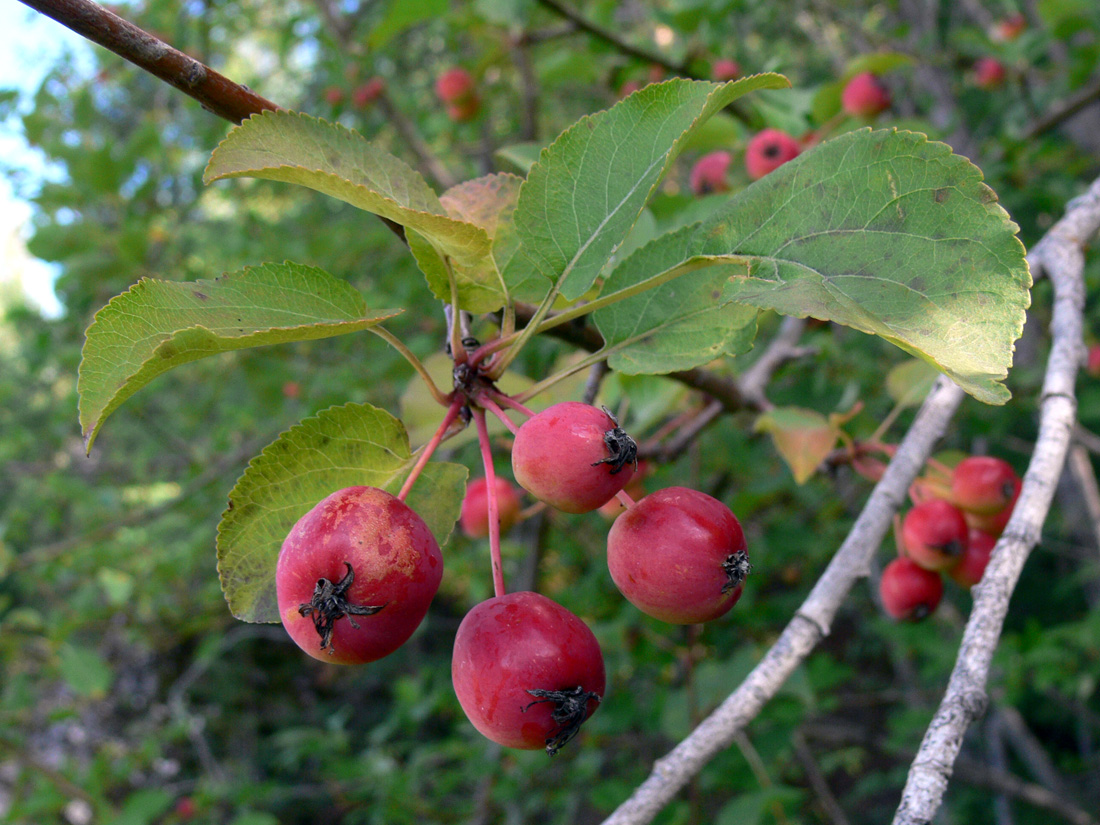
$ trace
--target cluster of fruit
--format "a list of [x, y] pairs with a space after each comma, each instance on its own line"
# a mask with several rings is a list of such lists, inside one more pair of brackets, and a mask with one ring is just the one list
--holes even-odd
[[942, 575], [947, 575], [963, 588], [970, 588], [981, 580], [997, 540], [1007, 524], [1020, 492], [1021, 481], [1010, 464], [1000, 459], [984, 456], [971, 456], [962, 460], [949, 472], [945, 469], [918, 480], [909, 491], [915, 503], [901, 522], [897, 540], [899, 556], [884, 567], [880, 582], [880, 594], [885, 611], [895, 619], [921, 620], [934, 611], [943, 596]]
[[[811, 132], [798, 139], [779, 129], [766, 127], [751, 137], [746, 145], [744, 157], [745, 170], [750, 180], [758, 180], [801, 154], [804, 148], [820, 141], [824, 136], [824, 132]], [[891, 104], [890, 91], [878, 76], [870, 72], [863, 72], [853, 76], [846, 84], [841, 95], [841, 108], [844, 115], [866, 119], [873, 118], [885, 111]], [[701, 156], [691, 170], [689, 181], [693, 194], [702, 195], [730, 191], [729, 169], [733, 159], [733, 154], [723, 149]]]
[[[617, 500], [625, 506], [608, 532], [607, 559], [612, 580], [626, 598], [646, 614], [671, 623], [698, 623], [721, 617], [737, 603], [750, 568], [744, 533], [730, 509], [708, 494], [682, 487], [665, 488], [635, 501], [624, 490], [638, 469], [636, 444], [607, 410], [567, 401], [535, 414], [501, 393], [478, 400], [514, 428], [511, 462], [516, 482], [541, 502], [567, 513], [588, 513]], [[421, 623], [441, 581], [444, 559], [427, 524], [402, 500], [410, 481], [397, 497], [375, 487], [350, 487], [329, 495], [299, 520], [284, 541], [275, 572], [280, 619], [295, 642], [311, 656], [334, 663], [364, 663], [381, 658], [400, 647]], [[499, 532], [519, 518], [520, 498], [510, 483], [496, 477], [487, 459], [486, 478], [470, 483], [460, 521], [467, 535], [489, 535], [496, 595], [474, 607], [462, 620], [454, 642], [452, 680], [460, 704], [474, 727], [489, 739], [510, 747], [558, 752], [597, 707], [606, 689], [602, 654], [594, 634], [580, 618], [547, 597], [533, 592], [504, 592], [499, 555]], [[496, 401], [529, 416], [520, 427], [506, 419]], [[477, 408], [479, 435], [484, 435], [484, 409]], [[487, 455], [487, 438], [482, 438], [483, 456]]]

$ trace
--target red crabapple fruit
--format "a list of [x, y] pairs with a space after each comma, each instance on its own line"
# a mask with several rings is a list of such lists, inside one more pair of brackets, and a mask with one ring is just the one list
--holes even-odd
[[440, 584], [444, 565], [438, 544], [424, 521], [408, 506], [388, 492], [373, 487], [357, 486], [338, 490], [321, 501], [295, 524], [283, 543], [276, 569], [276, 586], [280, 619], [295, 643], [313, 657], [330, 663], [355, 664], [378, 660], [400, 647], [421, 623]]
[[385, 89], [385, 81], [380, 77], [375, 76], [356, 88], [352, 93], [351, 98], [352, 105], [356, 108], [363, 109], [367, 107], [379, 99]]
[[970, 528], [967, 548], [958, 564], [948, 569], [947, 574], [959, 585], [966, 588], [972, 587], [980, 581], [987, 566], [997, 540], [996, 536], [981, 530]]
[[727, 151], [715, 151], [702, 156], [697, 160], [690, 173], [690, 186], [695, 196], [729, 191], [730, 186], [726, 176], [733, 156]]
[[962, 460], [954, 469], [951, 480], [951, 499], [959, 509], [977, 515], [991, 515], [1001, 512], [1013, 502], [1019, 491], [1021, 482], [1011, 465], [1000, 459], [988, 456], [971, 456]]
[[608, 501], [628, 483], [636, 470], [637, 446], [609, 412], [578, 402], [561, 402], [535, 415], [523, 423], [516, 435], [512, 450], [513, 475], [519, 484], [536, 498], [564, 512], [585, 513], [596, 509]]
[[474, 81], [472, 77], [465, 69], [458, 67], [453, 67], [439, 74], [435, 83], [435, 91], [438, 98], [445, 103], [459, 103], [468, 99], [476, 94]]
[[[482, 538], [489, 535], [488, 486], [487, 478], [483, 477], [471, 481], [467, 488], [461, 509], [460, 522], [461, 529], [469, 538]], [[521, 508], [520, 499], [515, 487], [506, 479], [496, 475], [495, 484], [499, 520], [501, 533], [505, 533], [517, 522]]]
[[475, 606], [462, 620], [455, 639], [452, 663], [452, 680], [459, 703], [473, 726], [488, 739], [508, 747], [533, 750], [544, 747], [551, 756], [575, 736], [583, 722], [594, 712], [605, 692], [605, 673], [602, 654], [594, 634], [580, 618], [545, 596], [532, 592], [516, 592], [486, 600]]
[[893, 619], [915, 621], [925, 618], [933, 612], [940, 602], [943, 592], [943, 583], [939, 574], [921, 567], [907, 557], [899, 557], [892, 560], [883, 570], [880, 582], [880, 593], [884, 609]]
[[654, 492], [639, 501], [616, 519], [608, 534], [608, 565], [613, 580], [626, 599], [646, 614], [666, 622], [681, 624], [704, 622], [720, 617], [732, 608], [741, 596], [744, 580], [750, 569], [745, 538], [739, 522], [726, 505], [705, 493], [682, 487], [671, 487]]
[[968, 539], [968, 527], [962, 512], [948, 502], [940, 499], [932, 499], [916, 505], [906, 514], [902, 522], [902, 546], [907, 556], [920, 566], [933, 571], [945, 570], [955, 565], [966, 551]]
[[740, 76], [740, 66], [736, 61], [728, 59], [719, 59], [712, 64], [711, 71], [712, 79], [717, 82], [725, 82], [735, 80]]
[[981, 89], [990, 90], [1000, 86], [1006, 79], [1006, 70], [1003, 64], [995, 58], [986, 56], [980, 58], [974, 63], [973, 70], [974, 84]]
[[870, 72], [863, 72], [852, 77], [848, 82], [843, 90], [841, 100], [843, 110], [848, 114], [859, 117], [873, 117], [888, 109], [891, 103], [890, 92], [877, 76]]
[[779, 129], [767, 128], [756, 134], [748, 143], [746, 148], [745, 163], [748, 174], [753, 180], [758, 180], [799, 155], [801, 151], [801, 145], [792, 137]]
[[1020, 493], [1021, 487], [1018, 483], [1010, 501], [1002, 510], [992, 514], [983, 515], [962, 511], [969, 528], [981, 530], [997, 537], [1002, 534], [1012, 514]]
[[1027, 21], [1023, 14], [1017, 13], [997, 22], [993, 27], [990, 33], [991, 37], [994, 41], [1005, 42], [1011, 41], [1016, 39], [1027, 29]]

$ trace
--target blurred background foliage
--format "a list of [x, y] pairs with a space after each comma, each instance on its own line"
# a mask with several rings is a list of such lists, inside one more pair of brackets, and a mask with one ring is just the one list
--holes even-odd
[[[278, 627], [246, 625], [231, 618], [218, 586], [213, 540], [227, 494], [251, 457], [298, 419], [334, 404], [365, 400], [399, 414], [413, 374], [394, 351], [369, 334], [222, 355], [169, 373], [125, 404], [85, 458], [76, 419], [75, 382], [83, 331], [102, 304], [144, 276], [191, 281], [267, 260], [297, 260], [345, 277], [374, 305], [409, 308], [390, 327], [424, 358], [442, 347], [442, 318], [405, 248], [379, 221], [314, 193], [259, 181], [203, 188], [201, 169], [228, 126], [167, 86], [97, 48], [92, 68], [62, 55], [33, 94], [0, 93], [0, 114], [50, 165], [48, 179], [0, 160], [7, 176], [34, 207], [27, 249], [57, 267], [61, 317], [45, 318], [9, 288], [0, 301], [0, 818], [13, 823], [563, 823], [598, 823], [647, 775], [651, 765], [738, 684], [789, 619], [842, 539], [870, 486], [842, 465], [799, 486], [749, 413], [723, 417], [645, 483], [694, 485], [727, 501], [745, 525], [755, 570], [739, 607], [708, 627], [671, 627], [647, 619], [616, 594], [603, 561], [606, 523], [597, 516], [540, 515], [505, 538], [510, 580], [547, 593], [592, 625], [606, 654], [610, 693], [580, 739], [558, 756], [502, 750], [481, 738], [464, 719], [449, 685], [450, 642], [462, 614], [491, 591], [485, 544], [456, 536], [445, 549], [448, 571], [425, 625], [399, 653], [367, 667], [339, 669], [303, 656]], [[881, 71], [895, 104], [876, 124], [923, 130], [976, 161], [1031, 245], [1100, 170], [1100, 6], [1086, 0], [762, 2], [758, 0], [594, 0], [576, 5], [590, 22], [700, 78], [718, 58], [788, 75], [794, 89], [746, 98], [737, 116], [721, 115], [688, 149], [640, 226], [671, 227], [712, 206], [691, 196], [687, 174], [698, 155], [720, 147], [735, 154], [734, 188], [748, 184], [739, 164], [747, 136], [768, 125], [800, 135], [828, 124], [833, 133], [867, 124], [837, 115], [843, 79], [864, 67]], [[585, 32], [537, 0], [323, 0], [295, 2], [149, 0], [118, 5], [118, 13], [282, 105], [346, 123], [421, 169], [408, 129], [454, 180], [518, 167], [576, 118], [614, 103], [621, 87], [673, 75]], [[890, 623], [873, 600], [875, 572], [853, 592], [827, 640], [729, 750], [718, 757], [657, 820], [662, 823], [880, 823], [892, 815], [907, 766], [946, 682], [970, 599], [953, 584], [935, 617], [916, 626]], [[1038, 785], [1086, 811], [1100, 811], [1100, 547], [1086, 489], [1069, 474], [1016, 593], [990, 686], [991, 710], [970, 733], [938, 823], [1048, 823], [1052, 814], [1021, 798]], [[781, 368], [768, 390], [770, 400], [830, 413], [864, 403], [846, 431], [868, 437], [892, 407], [882, 376], [904, 356], [878, 339], [818, 324], [803, 339], [814, 353]], [[967, 400], [943, 447], [1003, 456], [1023, 472], [1032, 446], [1051, 295], [1041, 281], [1009, 381], [1015, 399], [1002, 409]], [[666, 379], [609, 377], [603, 392], [641, 440], [704, 398]], [[477, 120], [452, 123], [432, 94], [435, 76], [456, 64], [474, 74], [484, 104]], [[1100, 429], [1100, 379], [1081, 374], [1082, 444]], [[549, 340], [524, 352], [519, 369], [539, 376], [570, 348]], [[974, 62], [995, 56], [1007, 71], [994, 89], [976, 85]], [[372, 76], [384, 78], [389, 100], [360, 106], [353, 92]], [[1019, 13], [1025, 26], [1008, 39], [999, 25]], [[476, 468], [477, 454], [467, 443], [451, 456]], [[737, 375], [754, 354], [714, 367]], [[1089, 297], [1100, 288], [1096, 260], [1090, 263]], [[1100, 316], [1090, 310], [1089, 334], [1100, 336]], [[1079, 446], [1086, 483], [1093, 462]], [[911, 411], [888, 434], [899, 439]], [[778, 321], [763, 319], [761, 343]]]

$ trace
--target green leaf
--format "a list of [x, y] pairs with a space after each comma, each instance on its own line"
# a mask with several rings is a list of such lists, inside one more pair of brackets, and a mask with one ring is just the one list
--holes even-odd
[[285, 111], [264, 111], [235, 126], [214, 151], [204, 173], [204, 183], [232, 177], [252, 177], [297, 184], [319, 191], [412, 229], [425, 237], [443, 256], [470, 266], [489, 253], [489, 237], [482, 228], [448, 217], [439, 199], [419, 174], [401, 160], [374, 146], [359, 133], [308, 115]]
[[[1031, 279], [1016, 228], [975, 166], [945, 145], [911, 132], [859, 130], [831, 140], [786, 164], [732, 198], [722, 210], [701, 224], [687, 245], [674, 234], [653, 242], [682, 250], [686, 258], [709, 255], [715, 264], [723, 264], [723, 255], [746, 264], [727, 284], [724, 298], [793, 316], [834, 321], [883, 338], [936, 366], [975, 398], [987, 403], [1003, 403], [1010, 396], [1003, 384], [1030, 300]], [[649, 276], [668, 268], [672, 256], [650, 248], [647, 253], [657, 262]]]
[[94, 649], [66, 644], [59, 649], [59, 666], [62, 677], [72, 690], [79, 695], [94, 698], [101, 698], [105, 696], [113, 681], [114, 675], [110, 666]]
[[[241, 620], [256, 622], [279, 622], [275, 590], [275, 569], [282, 542], [298, 519], [329, 494], [346, 487], [360, 485], [379, 487], [396, 494], [415, 462], [403, 423], [385, 411], [365, 404], [349, 404], [325, 410], [296, 424], [254, 458], [229, 495], [229, 505], [218, 527], [218, 566], [222, 587], [232, 613]], [[459, 514], [467, 473], [465, 466], [430, 461], [412, 488], [406, 503], [422, 517], [441, 545], [445, 543]]]
[[[459, 307], [476, 314], [495, 311], [504, 305], [509, 297], [500, 274], [516, 253], [518, 244], [511, 218], [515, 208], [522, 179], [513, 174], [497, 173], [464, 182], [446, 191], [440, 199], [448, 214], [456, 219], [481, 227], [491, 240], [491, 253], [469, 264], [453, 262], [451, 268], [456, 280]], [[410, 231], [408, 238], [410, 247], [434, 294], [443, 301], [452, 302], [446, 263], [424, 237]]]
[[[725, 285], [731, 274], [745, 267], [733, 264], [713, 265], [703, 260], [699, 269], [593, 312], [592, 319], [604, 338], [609, 354], [608, 363], [614, 370], [630, 374], [655, 374], [687, 369], [703, 364], [725, 353], [735, 354], [749, 350], [755, 336], [757, 309], [732, 303], [723, 297]], [[604, 285], [602, 297], [629, 288], [652, 274], [675, 269], [684, 260], [696, 230], [694, 226], [676, 232], [642, 248], [617, 267]]]
[[904, 407], [918, 406], [927, 395], [939, 373], [934, 367], [920, 359], [912, 359], [897, 365], [887, 373], [885, 384], [888, 395], [898, 404]]
[[212, 280], [177, 282], [144, 279], [100, 309], [86, 335], [78, 377], [80, 421], [85, 444], [89, 450], [104, 420], [136, 391], [167, 370], [188, 362], [227, 351], [272, 344], [324, 338], [365, 329], [398, 314], [401, 310], [368, 311], [364, 299], [352, 286], [317, 268], [287, 262], [248, 267]]
[[796, 407], [774, 408], [759, 416], [753, 430], [770, 434], [778, 452], [791, 469], [796, 482], [801, 485], [808, 480], [834, 447], [839, 436], [839, 427], [817, 411]]
[[172, 804], [174, 798], [173, 794], [164, 789], [156, 788], [146, 788], [137, 790], [127, 795], [122, 807], [117, 816], [112, 818], [114, 825], [148, 825], [162, 817]]
[[[780, 75], [764, 74], [724, 84], [678, 79], [647, 86], [603, 112], [582, 118], [543, 150], [523, 186], [514, 219], [529, 269], [556, 286], [567, 300], [576, 300], [590, 288], [606, 262], [628, 233], [645, 204], [686, 141], [703, 122], [736, 99], [755, 89], [787, 87], [790, 83]], [[518, 270], [509, 274], [513, 278], [530, 274]]]

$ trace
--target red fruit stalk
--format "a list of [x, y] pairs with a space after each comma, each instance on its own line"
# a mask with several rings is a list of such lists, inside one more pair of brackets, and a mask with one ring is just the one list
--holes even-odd
[[459, 395], [451, 403], [440, 425], [429, 441], [422, 449], [421, 453], [398, 494], [397, 498], [404, 501], [416, 480], [442, 440], [447, 431], [465, 404], [465, 398]]
[[477, 428], [478, 438], [488, 489], [488, 524], [491, 564], [495, 595], [499, 597], [506, 593], [502, 567], [500, 544], [500, 517], [496, 492], [496, 477], [491, 454], [491, 448], [484, 411], [476, 406], [473, 411]]

